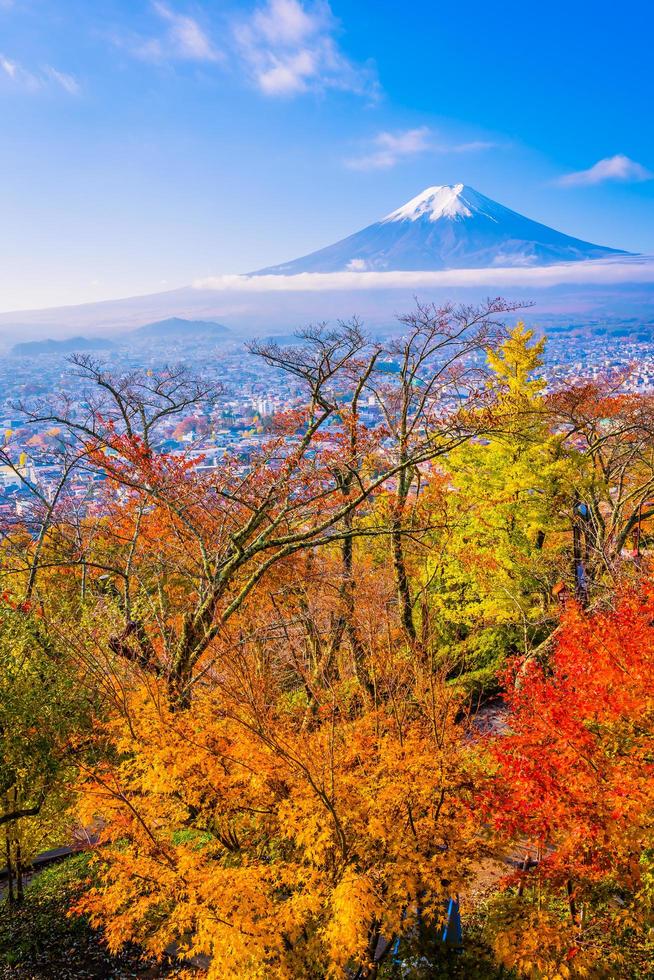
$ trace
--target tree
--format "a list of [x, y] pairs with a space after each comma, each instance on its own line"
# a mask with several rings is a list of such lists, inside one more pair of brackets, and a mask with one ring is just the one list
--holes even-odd
[[[390, 546], [403, 627], [409, 640], [414, 643], [417, 638], [414, 606], [405, 554], [405, 522], [407, 507], [412, 489], [419, 491], [420, 467], [412, 459], [416, 444], [420, 445], [428, 432], [434, 448], [427, 458], [432, 462], [448, 455], [455, 449], [483, 431], [489, 422], [483, 411], [485, 373], [479, 362], [481, 355], [502, 338], [504, 329], [497, 318], [518, 307], [496, 299], [482, 308], [424, 305], [418, 304], [415, 312], [399, 318], [405, 334], [390, 345], [379, 373], [371, 376], [366, 385], [372, 392], [383, 413], [400, 464], [391, 506]], [[465, 411], [457, 410], [465, 403]]]
[[[497, 769], [496, 789], [489, 798], [491, 818], [507, 839], [520, 844], [538, 862], [523, 874], [523, 908], [512, 909], [517, 919], [501, 922], [499, 945], [506, 964], [522, 966], [522, 972], [535, 976], [526, 965], [531, 929], [550, 931], [552, 958], [548, 961], [546, 943], [541, 944], [539, 975], [586, 975], [603, 961], [625, 976], [651, 964], [647, 935], [652, 925], [652, 835], [654, 703], [651, 680], [654, 657], [654, 594], [647, 579], [637, 588], [624, 591], [612, 606], [586, 613], [575, 602], [568, 605], [549, 666], [532, 661], [514, 668], [507, 680], [507, 733], [493, 740], [490, 750]], [[556, 899], [567, 909], [566, 917], [552, 913]], [[510, 944], [500, 934], [508, 932]]]
[[552, 587], [564, 570], [569, 543], [567, 515], [572, 505], [574, 470], [562, 436], [551, 430], [551, 420], [543, 393], [545, 382], [539, 373], [545, 341], [533, 342], [533, 332], [518, 323], [498, 349], [486, 352], [491, 373], [487, 385], [492, 398], [481, 437], [465, 443], [448, 454], [443, 467], [450, 492], [445, 494], [446, 514], [440, 518], [440, 528], [431, 535], [431, 552], [423, 573], [424, 589], [436, 628], [440, 650], [456, 673], [465, 672], [489, 685], [504, 655], [528, 652], [546, 637], [556, 621], [556, 609], [552, 609]]
[[[126, 724], [116, 719], [105, 730], [115, 749], [116, 763], [92, 769], [84, 787], [86, 819], [99, 818], [103, 838], [101, 882], [80, 906], [104, 927], [112, 950], [132, 939], [157, 956], [173, 941], [192, 954], [209, 954], [211, 977], [375, 976], [398, 936], [409, 955], [432, 955], [447, 901], [461, 891], [486, 847], [484, 831], [471, 804], [476, 786], [485, 778], [476, 765], [462, 700], [432, 671], [427, 678], [407, 653], [390, 604], [367, 611], [377, 628], [367, 632], [361, 612], [357, 620], [369, 670], [375, 677], [375, 707], [359, 697], [352, 672], [340, 680], [306, 672], [299, 657], [304, 628], [289, 616], [295, 599], [283, 587], [299, 577], [297, 567], [280, 578], [276, 569], [276, 604], [250, 611], [223, 650], [219, 670], [197, 692], [186, 711], [171, 711], [152, 682], [131, 685]], [[323, 624], [316, 608], [318, 584], [305, 583], [317, 632]], [[317, 704], [307, 716], [307, 683]]]
[[21, 900], [23, 891], [23, 874], [32, 856], [47, 847], [57, 845], [70, 834], [69, 808], [77, 775], [77, 761], [85, 755], [94, 712], [93, 696], [78, 686], [75, 666], [66, 652], [44, 628], [37, 617], [26, 617], [27, 609], [5, 593], [0, 603], [0, 825], [4, 836], [9, 901]]
[[[343, 542], [342, 634], [357, 651], [352, 622], [351, 540], [358, 535], [389, 534], [389, 529], [361, 525], [354, 518], [371, 507], [375, 497], [395, 480], [402, 497], [407, 487], [405, 474], [438, 457], [479, 431], [479, 418], [451, 403], [454, 396], [471, 388], [470, 377], [479, 375], [469, 361], [509, 305], [496, 299], [479, 308], [432, 308], [421, 310], [404, 347], [404, 367], [396, 380], [385, 377], [381, 399], [390, 425], [393, 419], [392, 404], [400, 403], [400, 439], [387, 446], [384, 429], [368, 431], [359, 422], [357, 407], [361, 392], [375, 389], [382, 349], [369, 343], [356, 321], [333, 330], [321, 327], [305, 332], [298, 347], [253, 346], [254, 353], [302, 382], [307, 392], [308, 408], [276, 419], [269, 438], [245, 465], [236, 453], [209, 479], [200, 476], [184, 458], [154, 452], [157, 425], [207, 394], [180, 369], [161, 376], [114, 378], [93, 362], [78, 358], [76, 365], [101, 393], [86, 399], [89, 409], [81, 417], [67, 405], [49, 414], [41, 405], [28, 410], [32, 422], [58, 423], [80, 444], [89, 462], [107, 477], [103, 512], [115, 516], [104, 524], [103, 541], [81, 549], [75, 534], [70, 537], [70, 555], [57, 560], [108, 576], [122, 606], [123, 628], [110, 639], [110, 650], [153, 674], [166, 674], [171, 698], [185, 708], [206, 665], [201, 662], [222, 630], [276, 563], [302, 551]], [[409, 595], [402, 584], [397, 507], [392, 528], [403, 620], [408, 631]], [[359, 671], [361, 684], [370, 691], [370, 680]]]
[[649, 395], [637, 395], [624, 392], [624, 377], [615, 376], [564, 388], [555, 392], [548, 398], [554, 426], [565, 436], [568, 449], [576, 454], [578, 460], [575, 486], [577, 506], [571, 517], [578, 541], [579, 557], [584, 559], [586, 576], [593, 592], [610, 588], [622, 575], [626, 550], [640, 552], [641, 536], [654, 513], [654, 399]]

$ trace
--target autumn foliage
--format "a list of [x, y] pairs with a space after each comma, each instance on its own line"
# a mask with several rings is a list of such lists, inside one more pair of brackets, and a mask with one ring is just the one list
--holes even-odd
[[[624, 395], [618, 378], [560, 389], [542, 378], [543, 343], [521, 324], [508, 331], [501, 322], [513, 309], [498, 299], [476, 309], [422, 308], [402, 320], [402, 336], [385, 347], [370, 342], [357, 323], [306, 331], [297, 347], [254, 346], [253, 353], [303, 386], [307, 404], [266, 422], [256, 449], [244, 456], [237, 448], [207, 474], [186, 455], [161, 452], [157, 433], [168, 418], [187, 429], [194, 408], [218, 394], [180, 368], [119, 378], [89, 358], [74, 364], [89, 390], [82, 409], [62, 403], [25, 405], [28, 424], [60, 433], [61, 484], [49, 499], [34, 486], [30, 512], [4, 528], [0, 732], [4, 768], [0, 822], [18, 879], [30, 855], [78, 827], [94, 845], [96, 875], [76, 907], [102, 930], [111, 950], [134, 942], [148, 955], [203, 956], [209, 978], [349, 978], [499, 975], [502, 969], [539, 980], [577, 976], [640, 977], [654, 970], [650, 934], [654, 886], [652, 825], [654, 593], [649, 583], [649, 539], [654, 493], [654, 409], [650, 398]], [[96, 481], [93, 507], [79, 509], [65, 482], [81, 466]], [[464, 954], [444, 942], [448, 906], [458, 898], [464, 918]], [[363, 405], [376, 405], [378, 425], [365, 424]]]
[[[567, 939], [563, 930], [556, 931], [560, 957], [596, 964], [607, 958], [607, 938], [623, 937], [624, 943], [640, 943], [652, 924], [652, 877], [654, 790], [654, 687], [654, 590], [647, 579], [638, 588], [618, 593], [611, 604], [586, 613], [575, 603], [566, 609], [549, 658], [544, 663], [530, 660], [515, 665], [507, 678], [508, 730], [502, 738], [493, 741], [491, 752], [499, 776], [490, 801], [493, 821], [509, 841], [520, 841], [526, 852], [539, 861], [523, 875], [522, 883], [542, 895], [543, 891], [566, 900], [568, 907]], [[520, 941], [512, 948], [502, 947], [511, 966], [520, 961]], [[613, 969], [620, 966], [620, 951], [613, 951]], [[534, 964], [544, 954], [543, 947], [533, 955]], [[537, 914], [530, 927], [539, 928]], [[593, 923], [598, 904], [602, 912]]]
[[101, 888], [84, 903], [100, 921], [107, 922], [109, 942], [119, 946], [129, 934], [155, 954], [182, 936], [189, 951], [212, 956], [212, 976], [341, 976], [347, 966], [372, 964], [380, 940], [415, 930], [418, 907], [425, 923], [437, 928], [443, 916], [443, 901], [456, 894], [474, 871], [474, 859], [484, 848], [471, 806], [471, 790], [475, 783], [475, 763], [467, 756], [463, 729], [452, 724], [456, 703], [441, 686], [425, 695], [411, 717], [399, 718], [387, 707], [359, 713], [337, 698], [321, 707], [319, 721], [304, 727], [302, 705], [237, 704], [216, 695], [200, 695], [183, 717], [157, 708], [148, 694], [142, 694], [132, 705], [130, 732], [122, 728], [115, 747], [126, 762], [95, 775], [87, 793], [86, 807], [106, 823], [104, 837], [119, 842], [106, 867]]

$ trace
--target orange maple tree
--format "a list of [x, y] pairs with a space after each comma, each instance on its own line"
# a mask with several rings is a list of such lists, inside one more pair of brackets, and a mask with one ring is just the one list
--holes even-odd
[[374, 680], [371, 699], [357, 683], [350, 650], [337, 651], [331, 663], [322, 647], [333, 612], [340, 608], [338, 552], [321, 563], [320, 574], [289, 565], [276, 567], [270, 598], [247, 610], [248, 622], [236, 615], [212, 646], [215, 664], [184, 711], [170, 709], [164, 680], [126, 670], [118, 677], [124, 709], [103, 726], [103, 736], [113, 748], [114, 760], [89, 769], [83, 788], [85, 821], [100, 823], [102, 840], [100, 881], [81, 906], [104, 930], [112, 949], [132, 939], [157, 956], [173, 943], [187, 952], [211, 957], [210, 977], [374, 977], [398, 936], [418, 955], [425, 941], [435, 942], [447, 901], [461, 891], [486, 847], [486, 833], [472, 804], [474, 789], [485, 777], [473, 752], [462, 698], [400, 642], [403, 632], [393, 608], [393, 572], [359, 566], [356, 628], [367, 671]]

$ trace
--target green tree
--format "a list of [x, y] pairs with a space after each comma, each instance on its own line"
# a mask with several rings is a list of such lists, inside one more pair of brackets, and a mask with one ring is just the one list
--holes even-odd
[[534, 341], [532, 332], [519, 322], [499, 349], [486, 352], [492, 374], [488, 383], [491, 400], [488, 435], [463, 445], [448, 455], [446, 475], [450, 487], [443, 530], [436, 533], [426, 569], [426, 581], [432, 618], [438, 629], [441, 648], [453, 661], [455, 671], [471, 672], [481, 683], [489, 682], [503, 656], [512, 651], [528, 652], [545, 637], [552, 624], [552, 587], [565, 566], [564, 553], [569, 544], [569, 499], [571, 495], [573, 456], [563, 448], [562, 436], [553, 432], [544, 395], [545, 382], [539, 373], [545, 340]]
[[4, 836], [5, 861], [9, 874], [9, 901], [21, 900], [24, 870], [36, 852], [69, 841], [71, 830], [69, 807], [72, 798], [71, 787], [76, 777], [77, 761], [84, 750], [93, 712], [92, 698], [79, 683], [75, 666], [48, 633], [44, 621], [27, 606], [14, 605], [6, 593], [0, 606], [0, 827]]

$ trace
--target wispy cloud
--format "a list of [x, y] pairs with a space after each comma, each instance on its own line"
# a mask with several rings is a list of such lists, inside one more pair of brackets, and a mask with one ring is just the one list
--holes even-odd
[[0, 55], [0, 67], [12, 80], [16, 78], [19, 66], [3, 55]]
[[216, 45], [209, 30], [198, 19], [180, 11], [175, 0], [150, 0], [150, 8], [160, 25], [147, 36], [117, 32], [111, 37], [114, 44], [141, 60], [164, 64], [177, 61], [230, 63], [266, 96], [288, 97], [308, 92], [348, 91], [373, 100], [379, 95], [379, 86], [375, 70], [370, 64], [358, 64], [348, 58], [338, 42], [339, 25], [327, 0], [260, 0], [247, 16], [237, 15], [228, 16], [220, 47]]
[[306, 92], [333, 89], [352, 92], [370, 98], [377, 97], [379, 88], [375, 70], [369, 65], [356, 65], [342, 51], [336, 39], [339, 26], [326, 0], [306, 4], [300, 0], [266, 0], [265, 4], [257, 8], [248, 20], [237, 23], [234, 33], [237, 49], [254, 83], [263, 94], [270, 96], [291, 96]]
[[80, 84], [73, 75], [59, 70], [49, 65], [45, 65], [41, 70], [29, 70], [16, 61], [0, 53], [0, 72], [9, 79], [14, 86], [24, 91], [33, 92], [43, 91], [49, 88], [58, 88], [70, 95], [78, 95], [81, 90]]
[[157, 14], [169, 24], [168, 39], [171, 45], [179, 56], [187, 59], [203, 61], [212, 61], [218, 59], [218, 54], [210, 39], [195, 19], [175, 12], [166, 4], [155, 0], [153, 6]]
[[33, 73], [26, 69], [16, 61], [4, 55], [0, 54], [0, 68], [4, 74], [16, 87], [30, 91], [36, 91], [42, 87], [42, 81]]
[[561, 284], [610, 284], [654, 282], [654, 257], [635, 257], [621, 260], [592, 260], [539, 267], [491, 267], [479, 269], [458, 269], [438, 271], [398, 271], [394, 272], [348, 271], [333, 273], [305, 273], [296, 275], [226, 276], [209, 277], [194, 282], [194, 288], [230, 292], [302, 292], [396, 288], [445, 287], [549, 287]]
[[147, 61], [178, 61], [215, 62], [221, 60], [223, 55], [214, 44], [208, 33], [195, 18], [179, 12], [167, 3], [160, 0], [153, 0], [150, 7], [165, 26], [163, 32], [150, 37], [125, 38], [121, 36], [114, 39], [119, 46], [128, 49], [135, 56]]
[[394, 132], [381, 131], [369, 141], [366, 151], [360, 155], [346, 160], [345, 165], [350, 169], [367, 171], [372, 170], [389, 169], [395, 166], [403, 160], [428, 152], [437, 153], [460, 153], [480, 151], [494, 147], [495, 143], [480, 140], [460, 143], [450, 143], [439, 141], [427, 126]]
[[80, 93], [80, 85], [76, 78], [68, 73], [60, 71], [51, 66], [46, 66], [44, 70], [45, 75], [69, 94], [76, 95]]
[[582, 186], [595, 185], [609, 181], [630, 182], [641, 182], [654, 179], [654, 173], [641, 164], [621, 153], [601, 160], [588, 169], [567, 174], [559, 178], [556, 182], [561, 186]]
[[463, 153], [470, 152], [476, 152], [496, 148], [501, 144], [492, 141], [474, 140], [457, 144], [445, 145], [441, 147], [441, 152]]
[[394, 133], [384, 131], [377, 134], [371, 142], [371, 150], [362, 155], [345, 161], [350, 169], [363, 170], [390, 169], [403, 159], [421, 154], [429, 149], [430, 139], [430, 130], [425, 126]]

